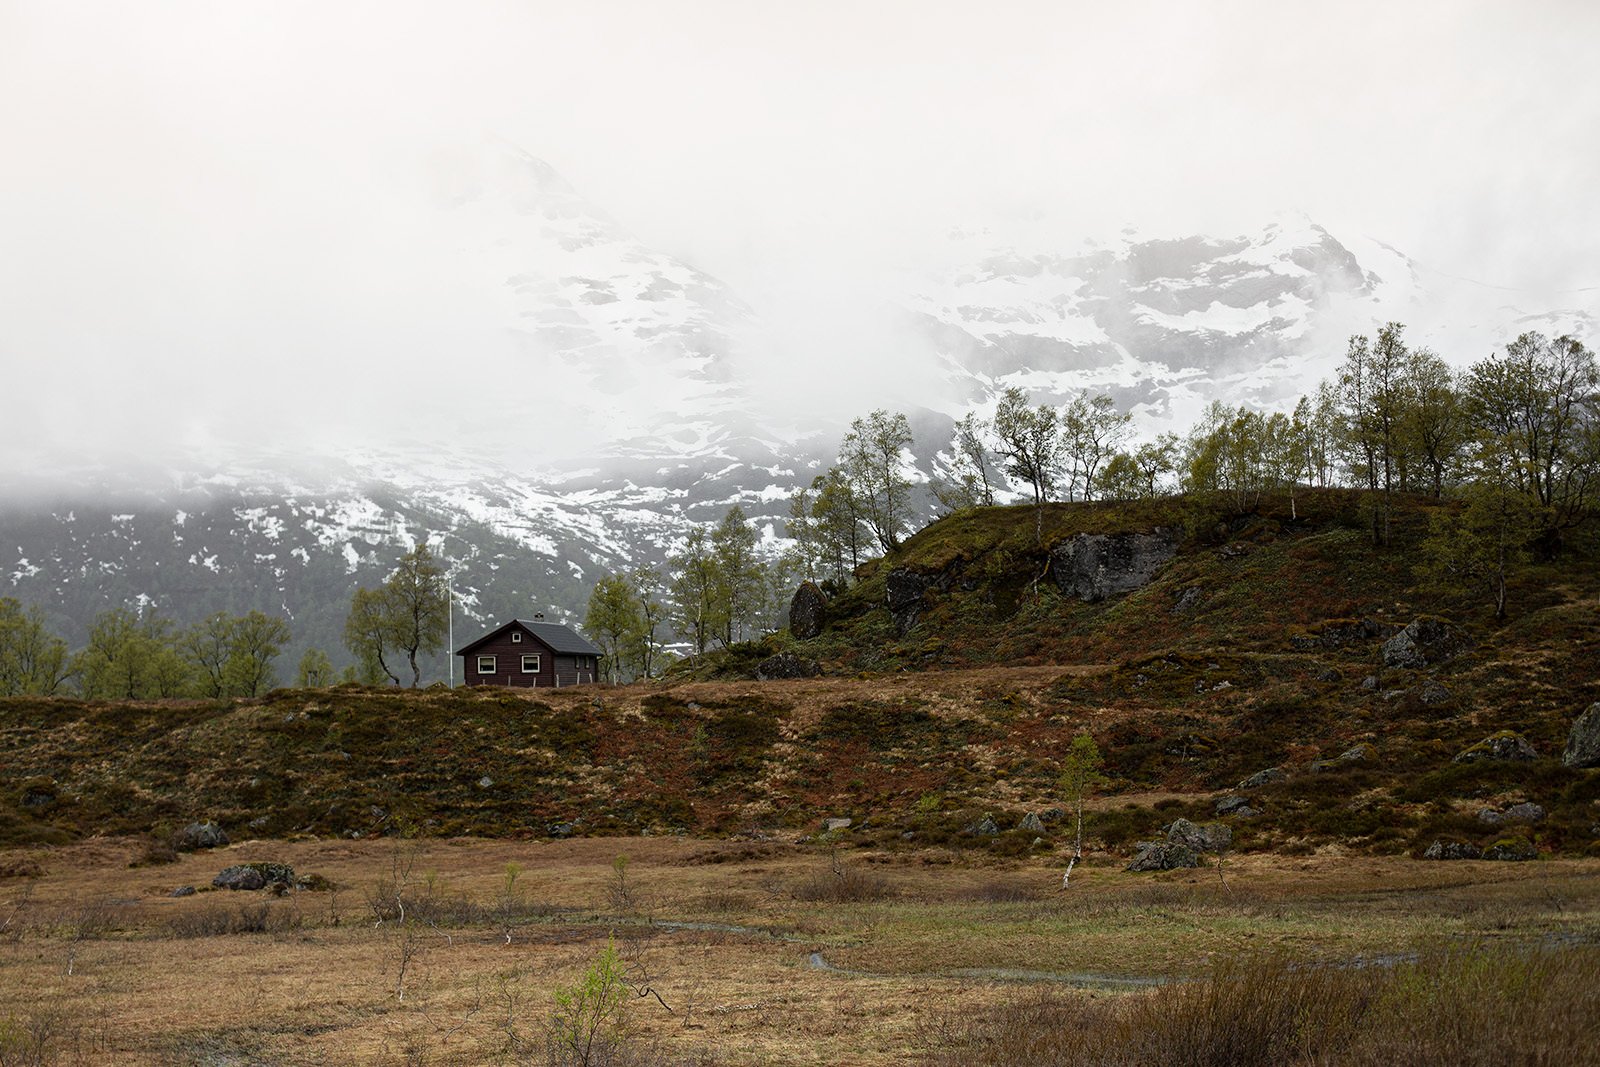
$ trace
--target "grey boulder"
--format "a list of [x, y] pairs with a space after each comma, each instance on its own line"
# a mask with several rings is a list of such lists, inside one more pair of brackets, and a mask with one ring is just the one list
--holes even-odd
[[1562, 756], [1563, 763], [1568, 767], [1585, 768], [1600, 766], [1600, 702], [1593, 703], [1577, 718], [1570, 730], [1568, 742]]
[[1478, 846], [1470, 843], [1436, 840], [1428, 846], [1423, 855], [1424, 860], [1461, 860], [1482, 858], [1483, 852]]
[[1500, 811], [1488, 808], [1482, 809], [1476, 814], [1479, 822], [1491, 826], [1497, 826], [1509, 823], [1536, 823], [1544, 820], [1547, 812], [1541, 805], [1530, 802], [1523, 802]]
[[1419, 616], [1382, 645], [1382, 659], [1385, 666], [1412, 669], [1421, 669], [1447, 660], [1472, 647], [1472, 641], [1462, 630], [1442, 619], [1432, 616]]
[[1284, 781], [1287, 777], [1286, 772], [1280, 767], [1271, 767], [1250, 775], [1239, 783], [1238, 788], [1242, 790], [1254, 789], [1275, 782]]
[[826, 620], [828, 597], [814, 582], [806, 581], [800, 585], [792, 599], [789, 611], [789, 630], [796, 639], [806, 640], [820, 635]]
[[1198, 853], [1223, 851], [1231, 844], [1232, 830], [1229, 826], [1214, 823], [1201, 825], [1184, 818], [1178, 818], [1165, 829], [1167, 844], [1184, 846]]
[[190, 851], [222, 847], [229, 844], [229, 837], [216, 823], [208, 821], [203, 823], [198, 822], [187, 825], [174, 836], [173, 847], [179, 851]]
[[1125, 870], [1132, 872], [1144, 872], [1201, 867], [1201, 862], [1194, 850], [1185, 845], [1165, 842], [1147, 842], [1139, 844], [1136, 856]]

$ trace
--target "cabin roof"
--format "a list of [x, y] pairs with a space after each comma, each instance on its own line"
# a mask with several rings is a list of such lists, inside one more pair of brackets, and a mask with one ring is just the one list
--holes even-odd
[[604, 655], [602, 650], [566, 624], [513, 619], [508, 622], [484, 634], [458, 649], [454, 654], [460, 656], [469, 654], [477, 647], [496, 638], [514, 628], [520, 628], [548, 647], [553, 653], [598, 656]]

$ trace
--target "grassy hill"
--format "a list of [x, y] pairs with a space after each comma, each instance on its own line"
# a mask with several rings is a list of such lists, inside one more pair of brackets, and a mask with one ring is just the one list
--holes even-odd
[[[824, 816], [851, 816], [850, 841], [881, 846], [941, 844], [1005, 856], [1054, 847], [1053, 834], [1015, 829], [1023, 814], [1059, 805], [1056, 761], [1076, 732], [1092, 731], [1106, 757], [1109, 779], [1088, 830], [1097, 846], [1122, 851], [1179, 815], [1210, 820], [1216, 799], [1262, 768], [1284, 767], [1286, 778], [1248, 792], [1258, 817], [1236, 821], [1236, 849], [1418, 851], [1439, 836], [1489, 843], [1508, 832], [1479, 823], [1476, 812], [1528, 799], [1548, 809], [1547, 819], [1524, 831], [1544, 852], [1599, 852], [1600, 772], [1565, 769], [1558, 758], [1572, 719], [1600, 693], [1600, 581], [1592, 542], [1576, 541], [1561, 559], [1532, 565], [1514, 584], [1510, 617], [1498, 625], [1473, 591], [1422, 592], [1413, 567], [1433, 502], [1405, 501], [1390, 547], [1372, 548], [1357, 495], [1332, 490], [1267, 504], [1242, 516], [1193, 500], [1050, 506], [1040, 540], [1029, 508], [994, 509], [951, 517], [920, 532], [894, 557], [867, 565], [858, 584], [831, 604], [829, 628], [809, 642], [783, 636], [721, 654], [664, 683], [557, 691], [336, 689], [275, 692], [257, 701], [100, 704], [21, 698], [0, 701], [0, 841], [51, 842], [89, 834], [167, 832], [194, 819], [216, 818], [235, 837], [405, 832], [501, 836], [659, 832], [726, 834], [814, 831]], [[1076, 533], [1176, 530], [1177, 553], [1148, 586], [1092, 604], [1056, 591], [1048, 549]], [[1381, 667], [1384, 638], [1421, 614], [1445, 617], [1472, 642], [1468, 650], [1422, 671]], [[891, 572], [919, 574], [928, 584], [915, 625], [901, 635], [884, 603]], [[1538, 754], [1531, 762], [1453, 762], [1454, 755], [1501, 730], [1517, 730]], [[822, 664], [825, 677], [760, 683], [749, 678], [752, 663], [781, 650]], [[1316, 771], [1311, 766], [1360, 745], [1369, 756]], [[1004, 832], [992, 837], [967, 832], [987, 813]]]

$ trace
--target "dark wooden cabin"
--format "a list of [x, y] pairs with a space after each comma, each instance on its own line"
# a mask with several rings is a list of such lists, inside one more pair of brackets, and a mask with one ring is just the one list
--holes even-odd
[[538, 687], [563, 687], [591, 683], [598, 679], [598, 662], [602, 650], [564, 624], [514, 619], [462, 647], [454, 653], [463, 659], [463, 684]]

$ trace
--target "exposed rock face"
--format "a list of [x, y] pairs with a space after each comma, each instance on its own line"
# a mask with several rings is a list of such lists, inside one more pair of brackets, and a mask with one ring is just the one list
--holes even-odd
[[1199, 867], [1202, 863], [1194, 850], [1185, 845], [1165, 842], [1147, 842], [1139, 844], [1137, 854], [1125, 870], [1133, 872], [1155, 871]]
[[926, 577], [904, 568], [897, 568], [886, 575], [886, 602], [894, 622], [897, 635], [904, 636], [915, 624], [923, 608], [923, 596], [930, 583]]
[[1442, 619], [1431, 616], [1419, 616], [1386, 642], [1381, 649], [1385, 666], [1413, 669], [1421, 669], [1447, 660], [1472, 647], [1472, 641], [1463, 631]]
[[1198, 853], [1223, 851], [1231, 844], [1232, 828], [1222, 824], [1199, 825], [1187, 819], [1179, 818], [1169, 825], [1165, 832], [1168, 845], [1184, 846]]
[[1254, 789], [1275, 782], [1285, 780], [1287, 776], [1286, 772], [1280, 767], [1271, 767], [1255, 773], [1240, 782], [1238, 788], [1242, 790]]
[[1470, 843], [1436, 840], [1428, 846], [1423, 855], [1423, 859], [1436, 860], [1457, 860], [1482, 858], [1483, 852], [1478, 846]]
[[1133, 591], [1149, 583], [1177, 551], [1178, 537], [1175, 531], [1158, 528], [1151, 533], [1079, 534], [1056, 545], [1051, 551], [1051, 568], [1056, 582], [1061, 591], [1089, 603]]
[[832, 817], [823, 820], [823, 830], [826, 834], [847, 829], [852, 825], [853, 820], [848, 817]]
[[1546, 811], [1541, 805], [1530, 802], [1524, 802], [1512, 806], [1502, 811], [1485, 808], [1476, 813], [1478, 820], [1486, 825], [1497, 826], [1509, 823], [1534, 823], [1542, 821], [1546, 816]]
[[828, 598], [814, 582], [806, 581], [801, 584], [794, 595], [789, 610], [789, 630], [796, 639], [806, 640], [819, 636], [826, 621]]
[[1204, 596], [1202, 589], [1196, 585], [1186, 589], [1179, 595], [1172, 608], [1170, 613], [1175, 616], [1191, 614], [1200, 606]]
[[967, 828], [968, 832], [978, 836], [997, 836], [1000, 832], [1000, 828], [992, 816], [985, 815], [982, 819]]
[[1030, 812], [1024, 816], [1018, 825], [1018, 829], [1037, 834], [1045, 832], [1045, 826], [1043, 822], [1037, 814]]
[[221, 847], [229, 844], [229, 836], [213, 821], [203, 823], [192, 823], [180, 830], [174, 837], [173, 846], [177, 851], [190, 851]]
[[820, 666], [814, 661], [805, 659], [791, 652], [783, 652], [767, 658], [759, 663], [756, 668], [756, 677], [760, 680], [812, 677], [820, 673]]
[[1482, 761], [1531, 761], [1537, 758], [1537, 752], [1525, 738], [1512, 731], [1502, 731], [1483, 739], [1455, 756], [1452, 762], [1461, 763], [1470, 763]]
[[1562, 759], [1567, 767], [1584, 768], [1600, 766], [1600, 701], [1588, 707], [1573, 724]]

